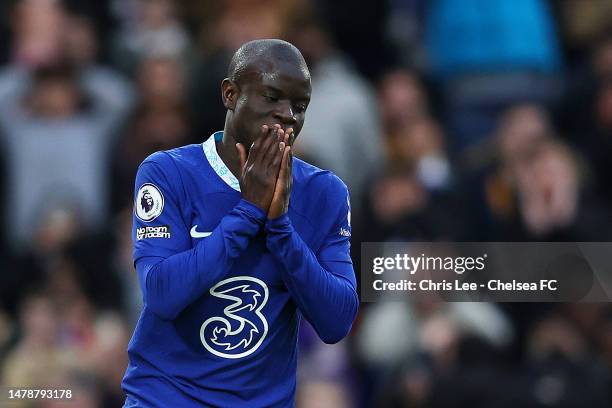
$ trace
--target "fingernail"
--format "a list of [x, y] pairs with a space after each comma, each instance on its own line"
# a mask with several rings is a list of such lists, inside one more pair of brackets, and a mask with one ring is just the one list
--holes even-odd
[[279, 145], [279, 147], [281, 151], [284, 150], [285, 146], [285, 143], [284, 142], [280, 142]]

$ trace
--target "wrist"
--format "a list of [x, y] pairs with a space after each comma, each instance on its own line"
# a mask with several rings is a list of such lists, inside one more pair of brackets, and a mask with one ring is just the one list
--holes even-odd
[[277, 233], [284, 233], [291, 232], [293, 229], [290, 219], [287, 212], [286, 212], [275, 218], [267, 218], [265, 225], [265, 229], [266, 233], [274, 234]]
[[267, 215], [267, 219], [270, 220], [276, 219], [281, 217], [286, 214], [287, 214], [287, 209], [278, 210], [274, 210], [271, 208]]
[[256, 204], [244, 198], [242, 198], [239, 202], [236, 208], [240, 210], [247, 215], [250, 219], [259, 224], [264, 224], [266, 220], [266, 212], [263, 210]]
[[269, 210], [269, 208], [264, 205], [254, 197], [250, 197], [245, 195], [242, 195], [241, 199], [246, 202], [257, 208], [267, 214]]

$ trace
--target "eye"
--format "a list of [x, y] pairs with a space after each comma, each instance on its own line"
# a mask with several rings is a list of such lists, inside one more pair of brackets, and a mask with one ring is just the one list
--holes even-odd
[[307, 107], [306, 104], [300, 103], [295, 105], [295, 111], [301, 113], [305, 112]]
[[264, 94], [264, 97], [267, 102], [274, 103], [279, 101], [277, 100], [279, 100], [277, 96], [269, 94]]

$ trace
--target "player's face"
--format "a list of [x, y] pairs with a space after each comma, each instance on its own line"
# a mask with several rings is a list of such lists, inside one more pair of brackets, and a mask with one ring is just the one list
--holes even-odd
[[248, 77], [240, 87], [240, 93], [234, 113], [234, 118], [238, 137], [244, 140], [238, 140], [250, 148], [252, 143], [260, 134], [261, 126], [265, 124], [271, 127], [276, 124], [280, 124], [284, 130], [291, 128], [294, 129], [291, 145], [301, 130], [305, 119], [306, 110], [310, 101], [311, 87], [309, 73], [294, 65], [277, 66], [272, 70]]

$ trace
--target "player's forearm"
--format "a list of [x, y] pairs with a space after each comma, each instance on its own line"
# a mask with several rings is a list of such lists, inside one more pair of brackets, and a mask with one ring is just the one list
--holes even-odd
[[283, 279], [292, 297], [300, 310], [311, 323], [323, 341], [327, 343], [333, 343], [337, 342], [347, 335], [357, 312], [359, 303], [355, 287], [352, 264], [348, 262], [331, 262], [322, 266], [314, 254], [293, 228], [287, 215], [266, 223], [267, 247], [275, 257], [283, 266]]
[[265, 213], [246, 201], [242, 201], [224, 217], [211, 235], [203, 239], [192, 249], [164, 258], [147, 257], [136, 263], [146, 304], [157, 314], [164, 319], [173, 319], [186, 307], [196, 300], [227, 274], [233, 262], [246, 248], [252, 238], [257, 234], [265, 219]]

